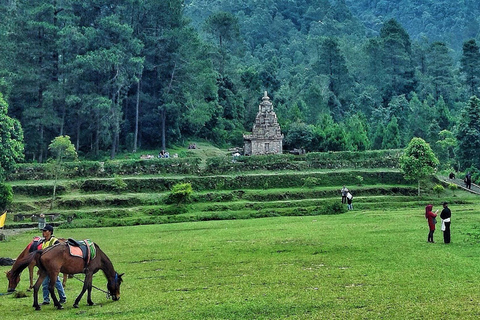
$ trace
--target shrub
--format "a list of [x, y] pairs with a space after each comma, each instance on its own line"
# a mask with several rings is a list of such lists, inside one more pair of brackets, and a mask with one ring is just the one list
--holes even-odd
[[190, 201], [191, 196], [193, 192], [192, 185], [189, 183], [181, 183], [174, 185], [170, 194], [167, 199], [168, 203], [174, 203], [178, 205]]
[[448, 189], [452, 190], [453, 195], [455, 196], [455, 190], [459, 189], [458, 188], [458, 186], [456, 184], [452, 183], [451, 182], [448, 186]]
[[318, 178], [312, 177], [308, 177], [304, 179], [304, 183], [303, 186], [307, 188], [312, 188], [319, 184]]
[[437, 194], [438, 197], [440, 197], [440, 192], [441, 194], [444, 190], [444, 187], [441, 185], [438, 184], [433, 187], [433, 191]]
[[120, 193], [123, 191], [127, 189], [127, 185], [120, 176], [115, 176], [113, 183], [113, 188], [115, 192]]
[[12, 188], [9, 184], [0, 183], [0, 214], [3, 213], [12, 202], [13, 200], [13, 193]]
[[364, 178], [362, 176], [358, 175], [355, 177], [357, 185], [361, 186], [363, 182]]

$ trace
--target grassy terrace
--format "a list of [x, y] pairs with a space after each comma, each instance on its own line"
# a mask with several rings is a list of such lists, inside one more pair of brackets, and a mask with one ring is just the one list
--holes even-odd
[[[456, 196], [461, 204], [452, 204], [452, 244], [442, 245], [441, 232], [435, 231], [435, 244], [426, 243], [427, 225], [423, 214], [425, 201], [419, 200], [418, 206], [405, 207], [385, 201], [374, 210], [357, 208], [344, 214], [295, 217], [280, 217], [244, 220], [209, 221], [129, 227], [58, 229], [56, 233], [58, 237], [87, 238], [94, 239], [109, 256], [119, 272], [125, 272], [121, 299], [117, 303], [105, 299], [105, 295], [97, 290], [93, 291], [94, 307], [88, 307], [84, 297], [78, 310], [72, 308], [73, 300], [80, 291], [82, 283], [74, 279], [69, 280], [66, 290], [68, 298], [65, 310], [57, 311], [51, 306], [43, 306], [40, 312], [33, 311], [31, 292], [26, 292], [27, 298], [16, 299], [13, 295], [0, 296], [2, 319], [33, 319], [54, 317], [92, 319], [245, 319], [473, 319], [480, 317], [480, 280], [475, 276], [480, 270], [480, 212], [476, 198]], [[37, 232], [27, 232], [10, 238], [0, 244], [2, 256], [16, 256]], [[99, 273], [94, 278], [94, 285], [105, 290], [105, 278]], [[25, 292], [28, 278], [24, 273], [18, 289]], [[0, 284], [6, 291], [6, 282], [4, 277]], [[8, 271], [9, 267], [0, 267], [0, 272]], [[437, 204], [438, 199], [429, 199]]]

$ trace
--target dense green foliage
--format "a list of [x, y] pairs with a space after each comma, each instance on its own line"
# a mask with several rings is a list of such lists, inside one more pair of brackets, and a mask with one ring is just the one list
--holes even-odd
[[[478, 35], [478, 9], [472, 1], [386, 1], [307, 0], [297, 2], [287, 1], [135, 0], [116, 2], [101, 0], [72, 1], [43, 0], [34, 2], [6, 1], [0, 9], [0, 38], [3, 44], [0, 57], [0, 88], [11, 107], [10, 114], [21, 122], [24, 129], [27, 161], [45, 162], [48, 143], [55, 137], [69, 134], [80, 156], [114, 158], [119, 151], [147, 148], [162, 150], [173, 144], [183, 144], [192, 137], [206, 139], [216, 144], [242, 146], [242, 134], [250, 130], [262, 92], [266, 89], [271, 98], [285, 137], [285, 149], [303, 148], [307, 151], [345, 151], [402, 148], [414, 137], [423, 138], [437, 152], [444, 151], [445, 144], [437, 144], [439, 132], [447, 129], [456, 139], [460, 112], [470, 97], [476, 95], [480, 77]], [[459, 162], [462, 170], [475, 164], [467, 160]], [[451, 160], [445, 167], [458, 163]]]
[[3, 183], [0, 183], [0, 213], [3, 213], [12, 202], [13, 200], [13, 191], [11, 185]]
[[14, 169], [16, 162], [20, 161], [24, 158], [23, 151], [24, 146], [23, 143], [23, 131], [19, 121], [8, 116], [8, 106], [0, 91], [0, 182], [4, 181], [6, 175]]

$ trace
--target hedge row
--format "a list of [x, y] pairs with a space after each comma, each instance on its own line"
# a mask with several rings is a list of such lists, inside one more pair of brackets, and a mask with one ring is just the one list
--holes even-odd
[[[381, 184], [408, 184], [400, 172], [376, 172], [351, 171], [347, 172], [309, 173], [265, 174], [259, 174], [231, 176], [213, 176], [193, 177], [171, 178], [166, 177], [145, 179], [139, 178], [126, 178], [122, 180], [126, 183], [125, 192], [162, 192], [169, 191], [176, 183], [191, 183], [194, 191], [219, 190], [258, 189], [283, 188], [313, 186], [336, 186], [345, 184], [350, 185], [355, 185], [361, 182], [368, 185]], [[85, 192], [113, 192], [117, 191], [115, 181], [103, 179], [87, 179], [82, 183], [81, 190]]]
[[[308, 188], [299, 188], [299, 189], [283, 191], [283, 190], [257, 192], [252, 190], [239, 190], [195, 193], [191, 196], [191, 202], [196, 204], [209, 203], [213, 203], [209, 209], [208, 206], [201, 210], [210, 211], [226, 210], [232, 207], [232, 202], [241, 200], [238, 204], [234, 204], [235, 208], [252, 209], [256, 210], [261, 207], [272, 206], [281, 206], [277, 201], [284, 201], [288, 206], [292, 205], [287, 200], [306, 200], [311, 199], [312, 203], [308, 203], [304, 202], [306, 206], [317, 204], [319, 200], [324, 199], [339, 197], [339, 190], [335, 189], [323, 190], [312, 190]], [[87, 208], [106, 208], [111, 207], [120, 208], [143, 207], [139, 210], [151, 210], [149, 206], [156, 206], [164, 204], [165, 195], [158, 195], [158, 197], [141, 197], [120, 195], [117, 197], [99, 198], [94, 196], [71, 198], [66, 198], [58, 197], [55, 203], [56, 210], [67, 210]], [[398, 197], [405, 196], [415, 196], [417, 191], [416, 186], [374, 187], [351, 186], [350, 189], [356, 197], [376, 196], [383, 195], [390, 195]], [[51, 199], [47, 198], [38, 201], [33, 204], [19, 202], [12, 205], [11, 209], [16, 212], [34, 211], [40, 208], [45, 208], [49, 207]], [[165, 215], [172, 214], [172, 210], [176, 212], [177, 209], [173, 210], [170, 206], [164, 206], [162, 210]], [[271, 205], [266, 202], [276, 202]], [[144, 214], [154, 214], [150, 211]], [[228, 202], [228, 204], [221, 204]], [[155, 208], [154, 211], [159, 210]]]
[[79, 216], [70, 223], [62, 224], [62, 228], [97, 227], [127, 226], [134, 225], [157, 224], [218, 220], [249, 219], [267, 217], [290, 216], [301, 216], [324, 215], [340, 214], [346, 212], [346, 207], [338, 201], [327, 201], [320, 205], [307, 207], [270, 208], [266, 208], [254, 211], [250, 210], [236, 210], [209, 212], [204, 212], [197, 214], [186, 214], [180, 213], [172, 215], [165, 215], [163, 211], [158, 211], [158, 214], [153, 213], [149, 216], [137, 216], [135, 217], [125, 216], [121, 218], [115, 218], [113, 213], [105, 213], [100, 216]]
[[333, 152], [311, 153], [305, 155], [297, 156], [288, 154], [280, 155], [257, 156], [232, 158], [228, 157], [217, 157], [208, 159], [206, 169], [202, 172], [205, 174], [223, 174], [228, 173], [261, 170], [273, 171], [284, 170], [294, 170], [298, 171], [312, 169], [334, 169], [351, 168], [355, 169], [362, 168], [398, 168], [399, 164], [399, 159], [403, 151], [401, 150], [375, 150], [373, 151], [351, 152]]
[[[117, 160], [102, 162], [91, 161], [71, 162], [64, 163], [64, 178], [69, 179], [95, 177], [110, 177], [128, 175], [146, 175], [169, 174], [196, 175], [225, 174], [235, 172], [241, 172], [261, 170], [275, 171], [284, 170], [290, 170], [299, 171], [313, 169], [368, 168], [398, 168], [398, 160], [403, 150], [375, 150], [373, 151], [351, 152], [333, 152], [311, 153], [298, 156], [289, 154], [261, 156], [217, 157], [207, 159], [207, 165], [203, 170], [200, 166], [202, 160], [196, 157], [186, 158], [153, 159], [145, 160], [141, 159], [135, 160]], [[11, 181], [22, 180], [46, 180], [54, 178], [49, 165], [43, 164], [27, 163], [29, 164], [18, 164], [14, 172], [7, 178]]]
[[[191, 158], [180, 158], [137, 160], [120, 160], [101, 162], [92, 161], [70, 162], [64, 162], [64, 168], [63, 177], [67, 179], [94, 177], [113, 177], [117, 175], [144, 175], [167, 174], [183, 174], [194, 175], [199, 174], [201, 159], [193, 157]], [[27, 164], [18, 164], [14, 172], [10, 174], [8, 178], [10, 181], [23, 180], [44, 180], [53, 179], [53, 174], [48, 164], [40, 164], [31, 163]]]

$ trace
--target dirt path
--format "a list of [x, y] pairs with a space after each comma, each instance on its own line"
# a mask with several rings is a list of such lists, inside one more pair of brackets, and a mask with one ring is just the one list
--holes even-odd
[[456, 179], [450, 179], [447, 177], [443, 176], [439, 176], [439, 179], [445, 182], [449, 183], [453, 183], [457, 185], [459, 189], [460, 189], [476, 194], [480, 195], [480, 186], [473, 183], [472, 182], [471, 189], [467, 189], [463, 180], [463, 179], [454, 178]]
[[0, 235], [4, 235], [7, 237], [13, 236], [27, 231], [34, 230], [39, 230], [36, 228], [17, 228], [13, 229], [0, 229]]

